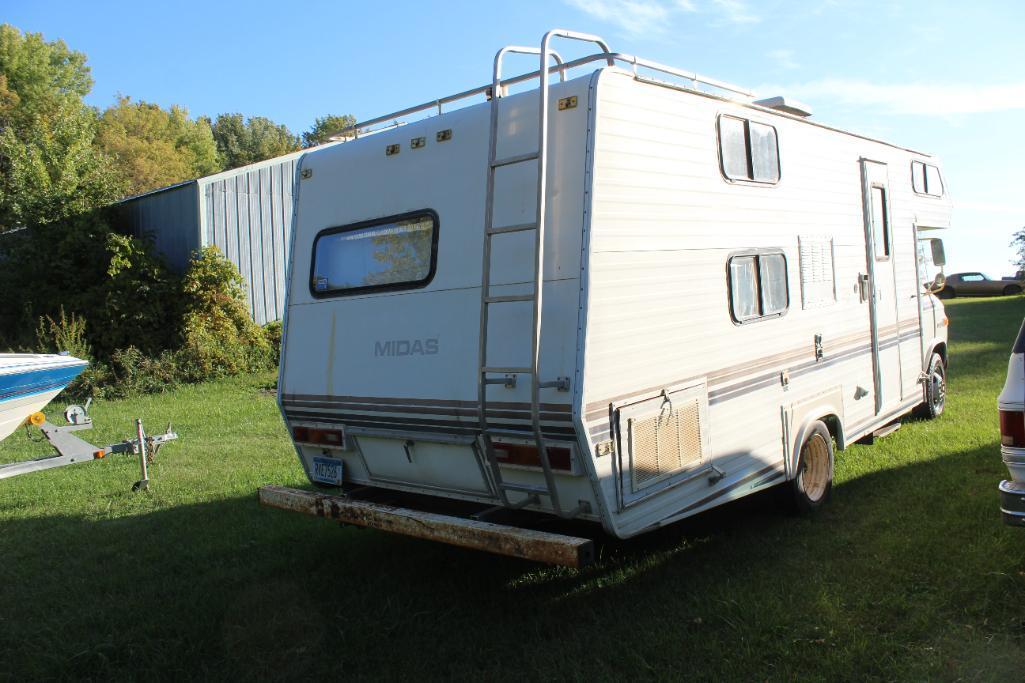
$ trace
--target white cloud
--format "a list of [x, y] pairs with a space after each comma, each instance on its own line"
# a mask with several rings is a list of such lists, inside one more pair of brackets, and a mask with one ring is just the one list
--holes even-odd
[[727, 20], [732, 23], [756, 23], [760, 21], [760, 17], [753, 14], [742, 0], [712, 0], [714, 6], [724, 13]]
[[662, 32], [665, 28], [665, 23], [673, 11], [691, 11], [689, 3], [678, 4], [659, 0], [565, 0], [568, 4], [599, 20], [616, 25], [628, 35], [637, 36]]
[[601, 21], [614, 25], [630, 36], [649, 36], [663, 34], [670, 29], [673, 21], [682, 14], [706, 13], [713, 17], [717, 16], [729, 23], [744, 24], [760, 21], [758, 17], [752, 14], [743, 0], [713, 0], [699, 4], [692, 0], [562, 0], [567, 4]]
[[773, 60], [779, 68], [789, 70], [798, 68], [799, 64], [795, 61], [793, 50], [787, 49], [777, 49], [767, 52], [766, 56]]
[[783, 86], [761, 86], [759, 92], [780, 92], [804, 100], [813, 105], [818, 101], [829, 101], [847, 105], [874, 108], [885, 113], [941, 116], [1025, 109], [1025, 82], [983, 85], [971, 84], [927, 84], [921, 83], [883, 84], [851, 79], [822, 79], [806, 83]]

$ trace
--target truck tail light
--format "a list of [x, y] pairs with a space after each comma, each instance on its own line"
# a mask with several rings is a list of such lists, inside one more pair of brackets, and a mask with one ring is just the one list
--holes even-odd
[[[541, 463], [537, 447], [533, 445], [502, 443], [495, 442], [494, 447], [496, 460], [500, 463], [525, 466], [540, 467]], [[571, 471], [571, 464], [570, 449], [565, 447], [554, 447], [548, 446], [547, 452], [550, 465], [554, 470]]]
[[1002, 445], [1020, 448], [1025, 447], [1025, 412], [1019, 411], [1007, 411], [1001, 410], [999, 413], [1001, 440]]
[[292, 432], [294, 441], [300, 443], [339, 448], [344, 448], [344, 436], [342, 431], [338, 429], [325, 429], [302, 426], [295, 426]]

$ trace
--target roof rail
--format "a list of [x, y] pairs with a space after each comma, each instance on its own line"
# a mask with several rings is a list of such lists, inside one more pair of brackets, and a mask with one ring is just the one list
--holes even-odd
[[[753, 98], [754, 94], [744, 88], [628, 54], [611, 52], [605, 42], [596, 37], [590, 37], [604, 49], [599, 52], [566, 62], [553, 52], [555, 64], [548, 68], [548, 74], [558, 74], [563, 81], [567, 71], [594, 62], [604, 62], [607, 67], [622, 66], [632, 72], [635, 78], [640, 78], [639, 68], [691, 82], [691, 88], [696, 90], [703, 85], [722, 91], [729, 95]], [[417, 113], [434, 110], [439, 114], [443, 113], [443, 106], [449, 104], [481, 95], [488, 101], [491, 97], [493, 84], [489, 83], [478, 87], [360, 122], [345, 128], [329, 136], [331, 140], [351, 139], [377, 132], [373, 127], [386, 122], [389, 128], [398, 124], [397, 119]], [[540, 69], [503, 79], [499, 83], [499, 87], [504, 88], [538, 78], [541, 73]], [[521, 51], [517, 46], [507, 46], [497, 52], [496, 60], [506, 53]], [[555, 34], [566, 33], [556, 29]]]

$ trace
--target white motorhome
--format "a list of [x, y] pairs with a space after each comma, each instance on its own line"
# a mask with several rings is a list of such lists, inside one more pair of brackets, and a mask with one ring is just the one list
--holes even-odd
[[[834, 451], [876, 432], [918, 406], [935, 417], [943, 408], [947, 332], [943, 306], [929, 291], [918, 255], [917, 230], [949, 227], [951, 206], [935, 158], [923, 153], [817, 123], [803, 106], [780, 97], [759, 101], [741, 88], [615, 52], [595, 36], [553, 30], [538, 48], [505, 48], [498, 53], [491, 85], [356, 125], [356, 139], [305, 155], [298, 173], [279, 386], [280, 407], [310, 481], [340, 486], [352, 495], [330, 496], [278, 489], [262, 492], [266, 503], [403, 531], [367, 512], [337, 512], [367, 491], [399, 491], [475, 503], [490, 511], [520, 508], [599, 523], [613, 536], [628, 538], [779, 483], [791, 487], [799, 507], [815, 508], [829, 496]], [[564, 63], [549, 45], [555, 37], [595, 41], [598, 53]], [[502, 62], [511, 51], [537, 55], [541, 70], [507, 79]], [[438, 115], [368, 134], [366, 129], [431, 107]], [[443, 112], [445, 105], [475, 97], [484, 101]], [[933, 261], [942, 266], [942, 247], [933, 241]]]

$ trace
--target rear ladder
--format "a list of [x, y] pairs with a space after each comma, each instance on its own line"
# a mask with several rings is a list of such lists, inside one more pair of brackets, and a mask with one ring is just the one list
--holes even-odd
[[[540, 420], [540, 390], [548, 388], [569, 389], [569, 378], [541, 381], [539, 375], [539, 346], [541, 329], [547, 170], [546, 155], [548, 138], [549, 60], [554, 57], [560, 80], [566, 79], [561, 58], [548, 46], [553, 36], [596, 43], [609, 56], [609, 65], [615, 64], [608, 47], [598, 36], [553, 29], [545, 34], [540, 48], [508, 46], [500, 50], [495, 56], [490, 105], [490, 127], [485, 209], [479, 340], [478, 406], [482, 442], [501, 504], [509, 508], [520, 508], [539, 503], [541, 495], [548, 497], [555, 512], [562, 518], [572, 518], [590, 508], [584, 500], [571, 509], [564, 509], [560, 502]], [[533, 434], [545, 482], [543, 487], [504, 482], [497, 459], [488, 420], [488, 386], [498, 384], [514, 386], [519, 375], [528, 375], [531, 383], [531, 417]], [[538, 151], [497, 159], [500, 99], [506, 94], [501, 75], [502, 59], [508, 53], [540, 55]], [[532, 342], [530, 366], [489, 366], [487, 354], [490, 306], [515, 302], [532, 302]], [[490, 293], [492, 240], [495, 235], [531, 231], [535, 233], [532, 293], [499, 296]], [[497, 168], [530, 162], [537, 162], [537, 198], [534, 222], [503, 226], [494, 226], [495, 182]], [[515, 503], [509, 503], [508, 491], [527, 494]]]

